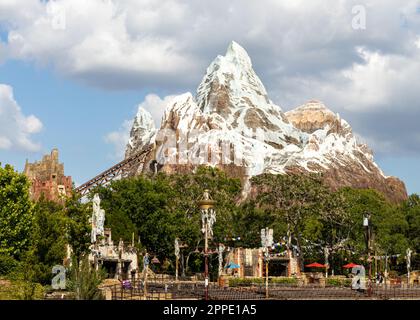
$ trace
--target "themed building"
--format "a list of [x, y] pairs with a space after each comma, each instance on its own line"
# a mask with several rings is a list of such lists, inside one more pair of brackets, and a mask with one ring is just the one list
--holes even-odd
[[53, 201], [59, 201], [64, 196], [70, 196], [72, 189], [72, 178], [69, 176], [65, 176], [64, 171], [64, 164], [59, 162], [59, 153], [58, 149], [53, 149], [50, 155], [45, 155], [41, 161], [30, 163], [26, 160], [24, 171], [24, 173], [29, 179], [31, 183], [30, 195], [32, 200], [37, 200], [41, 197], [42, 193], [46, 199]]
[[[226, 259], [228, 263], [225, 269], [225, 273], [242, 278], [247, 277], [265, 277], [265, 272], [266, 270], [264, 256], [264, 249], [262, 248], [251, 249], [247, 248], [237, 248], [229, 251]], [[269, 276], [284, 276], [288, 277], [293, 276], [299, 276], [300, 274], [299, 266], [296, 258], [290, 252], [286, 251], [278, 254], [270, 254], [268, 269]], [[232, 264], [235, 268], [231, 268]]]
[[89, 259], [93, 266], [97, 269], [102, 268], [106, 270], [108, 278], [112, 278], [122, 280], [135, 280], [138, 276], [138, 263], [137, 250], [134, 246], [134, 242], [130, 245], [125, 245], [121, 239], [117, 245], [114, 244], [112, 238], [111, 229], [104, 228], [105, 216], [105, 211], [100, 206], [100, 199], [98, 194], [95, 194], [93, 200], [93, 211], [91, 219], [91, 224], [92, 228], [91, 235], [91, 243]]

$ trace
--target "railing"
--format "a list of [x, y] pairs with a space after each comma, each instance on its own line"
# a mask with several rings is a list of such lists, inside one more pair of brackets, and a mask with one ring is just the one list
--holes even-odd
[[[386, 285], [388, 286], [374, 284], [370, 290], [359, 291], [354, 290], [350, 287], [341, 286], [302, 285], [294, 284], [270, 284], [268, 288], [268, 299], [275, 300], [361, 300], [372, 299], [376, 300], [393, 299], [407, 299], [420, 300], [420, 285], [408, 287], [400, 285]], [[113, 300], [179, 300], [186, 299], [203, 300], [205, 296], [205, 288], [203, 282], [169, 282], [165, 283], [151, 280], [146, 283], [146, 291], [142, 281], [131, 282], [129, 286], [115, 285], [110, 288]], [[209, 300], [261, 300], [266, 299], [266, 289], [264, 284], [258, 284], [249, 286], [227, 287], [222, 287], [214, 283], [209, 283]]]

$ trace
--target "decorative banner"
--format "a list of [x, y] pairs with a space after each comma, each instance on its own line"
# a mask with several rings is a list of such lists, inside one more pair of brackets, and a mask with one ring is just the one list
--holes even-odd
[[261, 230], [261, 246], [265, 248], [271, 247], [273, 244], [274, 243], [273, 238], [273, 229], [264, 228], [262, 229]]
[[406, 251], [407, 268], [408, 272], [410, 272], [411, 266], [411, 259], [412, 251], [409, 247]]
[[179, 260], [180, 256], [180, 252], [179, 241], [177, 237], [175, 240], [175, 255]]
[[352, 279], [352, 289], [357, 290], [365, 290], [366, 288], [366, 276], [365, 269], [363, 265], [358, 265], [352, 268], [352, 273], [354, 276]]
[[223, 253], [225, 249], [225, 246], [223, 244], [219, 244], [218, 250], [218, 254], [219, 270], [219, 278], [223, 271]]

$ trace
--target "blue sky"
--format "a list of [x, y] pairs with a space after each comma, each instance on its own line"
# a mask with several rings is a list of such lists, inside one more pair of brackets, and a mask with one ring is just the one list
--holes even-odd
[[[209, 63], [219, 54], [223, 54], [230, 41], [235, 40], [246, 48], [252, 59], [254, 67], [266, 87], [271, 99], [286, 111], [311, 99], [319, 99], [349, 122], [357, 134], [373, 149], [376, 161], [387, 175], [398, 176], [405, 182], [410, 193], [420, 193], [420, 125], [420, 93], [418, 89], [420, 69], [420, 2], [416, 0], [397, 1], [383, 0], [341, 2], [329, 0], [283, 2], [267, 1], [262, 5], [251, 0], [231, 1], [229, 5], [222, 1], [192, 2], [164, 0], [155, 3], [148, 1], [57, 0], [48, 2], [36, 0], [12, 0], [0, 3], [0, 101], [11, 113], [0, 116], [0, 131], [7, 139], [0, 139], [0, 163], [10, 163], [21, 171], [26, 158], [34, 162], [55, 147], [59, 148], [61, 160], [65, 163], [66, 173], [80, 184], [120, 160], [129, 123], [133, 118], [140, 103], [151, 111], [156, 121], [160, 118], [167, 96], [195, 90]], [[358, 30], [352, 26], [354, 6], [360, 4], [366, 10], [366, 27]], [[115, 140], [106, 139], [113, 132]]]
[[28, 63], [12, 61], [0, 66], [0, 83], [11, 85], [14, 90], [14, 97], [25, 113], [34, 113], [42, 122], [45, 128], [39, 133], [33, 136], [33, 140], [41, 142], [43, 148], [38, 152], [30, 153], [23, 151], [0, 150], [0, 162], [13, 164], [18, 170], [22, 170], [27, 157], [30, 161], [39, 160], [45, 154], [55, 147], [59, 148], [61, 160], [65, 163], [66, 174], [73, 176], [75, 181], [81, 183], [120, 160], [115, 154], [113, 145], [105, 142], [105, 136], [113, 129], [117, 129], [121, 122], [134, 116], [139, 102], [143, 100], [145, 94], [140, 91], [115, 92], [83, 86], [68, 80], [64, 80], [56, 76], [47, 70], [39, 69]]
[[[0, 67], [0, 83], [11, 85], [14, 89], [14, 95], [19, 105], [24, 107], [25, 113], [34, 113], [43, 121], [44, 129], [34, 136], [34, 140], [42, 142], [42, 149], [38, 152], [0, 150], [0, 159], [3, 164], [9, 163], [19, 170], [23, 170], [26, 157], [31, 161], [39, 160], [43, 154], [49, 153], [51, 149], [57, 147], [60, 151], [60, 160], [65, 163], [66, 174], [71, 175], [76, 182], [82, 183], [92, 177], [116, 163], [120, 160], [113, 145], [105, 141], [106, 136], [111, 130], [116, 130], [124, 120], [133, 118], [137, 109], [137, 105], [144, 100], [145, 93], [133, 91], [111, 91], [83, 86], [69, 80], [65, 80], [55, 75], [50, 71], [37, 68], [30, 64], [22, 62], [10, 61]], [[415, 157], [393, 156], [379, 154], [376, 158], [377, 162], [387, 175], [394, 175], [399, 177], [405, 182], [410, 193], [420, 193], [420, 172], [412, 168], [418, 168], [419, 159]]]

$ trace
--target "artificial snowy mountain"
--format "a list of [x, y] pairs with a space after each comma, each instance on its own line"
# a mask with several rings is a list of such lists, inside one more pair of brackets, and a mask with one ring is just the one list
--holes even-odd
[[373, 154], [366, 145], [357, 143], [349, 124], [318, 101], [311, 101], [291, 111], [285, 113], [269, 99], [266, 90], [253, 69], [251, 61], [245, 50], [233, 41], [229, 47], [225, 56], [218, 56], [210, 65], [194, 96], [188, 93], [175, 97], [166, 109], [159, 129], [155, 129], [152, 117], [141, 107], [134, 121], [127, 147], [126, 158], [135, 153], [145, 146], [154, 144], [146, 161], [137, 171], [160, 170], [167, 172], [191, 172], [197, 165], [204, 164], [219, 167], [231, 175], [241, 177], [246, 189], [249, 177], [263, 173], [284, 174], [290, 172], [322, 172], [327, 183], [334, 189], [344, 186], [376, 189], [384, 194], [392, 201], [397, 201], [407, 198], [407, 193], [404, 184], [396, 178], [385, 176], [373, 160]]

